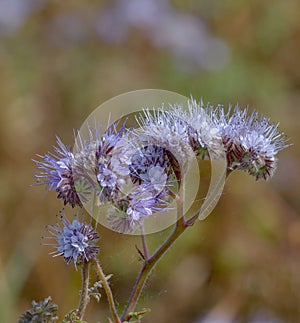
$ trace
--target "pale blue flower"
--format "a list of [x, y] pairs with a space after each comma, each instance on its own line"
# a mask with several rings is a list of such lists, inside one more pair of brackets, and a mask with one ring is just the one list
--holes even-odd
[[59, 219], [60, 219], [62, 226], [59, 224], [54, 225], [50, 225], [46, 227], [51, 236], [44, 238], [48, 238], [56, 240], [56, 244], [48, 244], [56, 248], [56, 251], [52, 252], [53, 256], [63, 256], [68, 265], [72, 260], [76, 266], [77, 262], [88, 261], [95, 257], [98, 252], [99, 247], [95, 246], [95, 242], [99, 239], [98, 233], [94, 230], [92, 226], [83, 222], [78, 221], [76, 214], [76, 219], [71, 222], [62, 214]]
[[99, 166], [97, 178], [101, 186], [102, 187], [106, 187], [113, 188], [116, 186], [117, 182], [117, 176], [109, 169], [108, 169], [107, 165], [103, 164], [102, 164]]
[[139, 149], [132, 155], [130, 169], [130, 175], [132, 179], [133, 183], [138, 183], [151, 184], [158, 191], [162, 190], [166, 184], [167, 179], [168, 177], [167, 172], [167, 168], [169, 164], [166, 149], [164, 148], [153, 145], [148, 145]]
[[152, 110], [146, 109], [136, 117], [139, 127], [136, 131], [137, 140], [139, 140], [144, 146], [153, 145], [165, 149], [169, 157], [171, 163], [172, 161], [170, 157], [172, 155], [180, 169], [182, 174], [186, 171], [189, 161], [194, 155], [191, 145], [189, 143], [189, 139], [187, 131], [189, 125], [168, 110], [161, 108], [162, 109]]
[[220, 158], [223, 154], [223, 146], [221, 138], [218, 131], [218, 127], [214, 125], [213, 119], [216, 108], [209, 104], [205, 106], [201, 100], [198, 104], [192, 97], [188, 102], [188, 107], [184, 108], [183, 106], [177, 105], [172, 106], [170, 112], [174, 119], [181, 120], [181, 124], [185, 124], [186, 133], [190, 145], [198, 158], [203, 159]]
[[279, 124], [270, 123], [270, 119], [260, 115], [255, 111], [248, 116], [248, 109], [240, 109], [237, 105], [233, 111], [230, 109], [225, 113], [221, 107], [214, 117], [214, 121], [219, 130], [219, 133], [225, 146], [228, 165], [228, 170], [241, 170], [246, 172], [258, 179], [262, 179], [266, 180], [272, 176], [276, 169], [278, 152], [288, 146], [286, 136], [278, 130]]
[[116, 231], [122, 233], [132, 233], [137, 229], [142, 227], [144, 218], [149, 217], [156, 213], [163, 212], [168, 210], [169, 198], [168, 191], [164, 190], [157, 193], [151, 184], [141, 184], [133, 188], [133, 189], [127, 196], [119, 200], [115, 207], [111, 208], [108, 213], [107, 220], [111, 228]]
[[134, 189], [129, 195], [129, 203], [126, 212], [129, 217], [134, 221], [137, 221], [142, 218], [151, 215], [155, 212], [160, 212], [165, 210], [166, 202], [161, 198], [163, 193], [161, 192], [158, 194], [152, 190], [152, 186], [145, 184], [141, 184]]
[[116, 125], [112, 124], [106, 132], [101, 137], [96, 148], [96, 175], [99, 186], [99, 200], [100, 204], [112, 202], [120, 196], [122, 187], [126, 183], [130, 171], [129, 168], [131, 157], [131, 148], [132, 148], [128, 139], [128, 129], [125, 128], [125, 124], [118, 130], [116, 129]]
[[38, 155], [41, 159], [40, 161], [34, 160], [39, 171], [34, 177], [35, 177], [37, 184], [44, 185], [48, 186], [49, 190], [54, 190], [58, 192], [57, 197], [63, 199], [65, 205], [70, 204], [73, 208], [77, 205], [81, 207], [82, 205], [80, 198], [76, 191], [75, 187], [74, 172], [75, 161], [73, 153], [71, 151], [70, 147], [65, 146], [61, 139], [57, 137], [57, 141], [58, 147], [54, 147], [55, 153], [50, 153], [43, 155]]

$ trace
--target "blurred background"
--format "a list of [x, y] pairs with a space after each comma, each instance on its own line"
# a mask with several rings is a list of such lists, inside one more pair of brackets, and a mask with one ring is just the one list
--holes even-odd
[[[210, 216], [186, 232], [156, 268], [140, 301], [139, 309], [149, 306], [152, 310], [142, 322], [207, 323], [263, 323], [300, 322], [300, 182], [299, 166], [300, 70], [300, 2], [296, 0], [283, 1], [151, 0], [84, 1], [0, 0], [0, 254], [0, 322], [16, 322], [19, 315], [30, 307], [33, 299], [38, 301], [50, 295], [59, 306], [61, 316], [78, 305], [80, 282], [80, 272], [65, 264], [62, 258], [53, 259], [47, 254], [51, 249], [41, 245], [40, 238], [45, 233], [44, 226], [56, 222], [55, 215], [62, 207], [54, 192], [47, 193], [44, 188], [31, 187], [35, 168], [31, 159], [52, 149], [57, 134], [66, 143], [72, 145], [73, 132], [98, 105], [119, 94], [136, 89], [155, 88], [168, 90], [216, 104], [239, 104], [259, 111], [276, 121], [295, 145], [279, 153], [280, 162], [274, 178], [267, 183], [258, 182], [242, 173], [231, 174], [219, 204]], [[111, 284], [120, 307], [125, 305], [140, 265], [134, 246], [138, 241], [134, 237], [121, 236], [100, 226], [102, 264], [106, 273], [113, 273]], [[88, 322], [107, 322], [107, 304], [104, 295], [99, 303], [91, 301], [86, 318]], [[152, 249], [164, 237], [162, 233], [150, 236]]]

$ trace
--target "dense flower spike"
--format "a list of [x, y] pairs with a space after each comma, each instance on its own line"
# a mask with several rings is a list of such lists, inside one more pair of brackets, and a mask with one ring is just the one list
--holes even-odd
[[[58, 192], [58, 197], [71, 206], [84, 206], [96, 220], [122, 234], [137, 234], [141, 236], [142, 250], [136, 247], [142, 262], [142, 266], [127, 304], [121, 316], [119, 316], [108, 280], [111, 275], [105, 276], [97, 258], [99, 250], [97, 243], [99, 235], [91, 224], [78, 220], [78, 214], [72, 222], [63, 214], [58, 216], [59, 221], [52, 225], [46, 226], [48, 236], [42, 238], [53, 240], [47, 244], [55, 249], [50, 253], [53, 257], [62, 256], [67, 264], [82, 265], [82, 287], [78, 308], [65, 316], [64, 322], [82, 322], [90, 296], [100, 299], [99, 287], [103, 287], [106, 293], [113, 320], [109, 322], [128, 322], [139, 321], [147, 311], [136, 312], [135, 308], [145, 285], [155, 265], [187, 228], [195, 224], [198, 219], [203, 220], [213, 209], [220, 197], [228, 174], [235, 170], [243, 171], [256, 178], [267, 180], [275, 173], [278, 152], [288, 146], [286, 136], [277, 129], [279, 125], [270, 123], [270, 119], [260, 115], [256, 112], [249, 114], [247, 109], [241, 109], [237, 106], [226, 111], [223, 106], [204, 105], [192, 99], [187, 102], [187, 107], [176, 104], [147, 109], [135, 115], [136, 128], [127, 128], [125, 123], [113, 122], [103, 134], [99, 128], [82, 127], [76, 135], [74, 149], [68, 147], [58, 138], [54, 152], [40, 156], [41, 160], [35, 162], [39, 172], [34, 176], [38, 184], [43, 184]], [[51, 297], [39, 303], [33, 302], [33, 307], [20, 317], [19, 323], [40, 322], [57, 322], [57, 306], [51, 303]], [[152, 254], [148, 247], [146, 234], [160, 231], [172, 226], [168, 236]], [[205, 175], [204, 191], [200, 185], [200, 167], [205, 164], [204, 170], [210, 168], [210, 182]], [[100, 280], [90, 289], [90, 265], [93, 265]], [[202, 199], [202, 194], [208, 186], [206, 196]], [[210, 159], [210, 163], [201, 161]]]
[[77, 215], [75, 215], [76, 219], [71, 222], [64, 215], [60, 215], [60, 219], [62, 226], [56, 222], [56, 225], [50, 225], [46, 227], [47, 231], [50, 233], [50, 237], [43, 237], [56, 240], [55, 244], [47, 244], [54, 247], [58, 250], [50, 253], [54, 256], [63, 256], [68, 265], [72, 260], [76, 266], [77, 262], [89, 261], [98, 254], [99, 247], [94, 244], [99, 238], [98, 234], [93, 228], [90, 224], [83, 223], [77, 220]]
[[[40, 172], [35, 177], [38, 184], [43, 184], [58, 192], [58, 198], [62, 198], [65, 204], [69, 204], [73, 207], [95, 198], [93, 205], [97, 206], [110, 204], [113, 210], [108, 217], [108, 222], [120, 232], [128, 232], [142, 225], [143, 219], [165, 209], [178, 190], [188, 168], [191, 158], [206, 159], [227, 159], [228, 172], [235, 170], [244, 171], [258, 179], [267, 180], [275, 173], [278, 152], [288, 146], [284, 134], [278, 131], [278, 124], [272, 124], [268, 118], [259, 116], [257, 112], [248, 115], [248, 109], [241, 109], [237, 106], [226, 111], [222, 105], [215, 107], [209, 104], [198, 103], [192, 98], [186, 108], [178, 104], [171, 105], [167, 108], [163, 106], [155, 109], [147, 109], [136, 115], [138, 127], [134, 129], [128, 129], [125, 124], [112, 123], [102, 135], [99, 128], [89, 129], [88, 139], [84, 139], [80, 133], [77, 134], [74, 151], [64, 145], [58, 137], [54, 155], [49, 153], [41, 157], [42, 161], [35, 161]], [[70, 226], [79, 231], [77, 222], [73, 222]]]
[[270, 123], [270, 119], [265, 117], [259, 117], [258, 113], [254, 112], [248, 116], [248, 109], [240, 109], [237, 105], [233, 111], [230, 109], [225, 113], [222, 107], [214, 114], [214, 122], [218, 129], [219, 134], [222, 138], [223, 143], [225, 147], [228, 165], [228, 170], [242, 170], [255, 177], [257, 180], [262, 179], [266, 180], [274, 174], [276, 168], [277, 162], [276, 156], [279, 151], [287, 147], [287, 140], [284, 134], [279, 132], [278, 128], [278, 124], [274, 124]]
[[57, 137], [57, 141], [58, 147], [54, 147], [55, 154], [51, 153], [45, 154], [44, 156], [38, 155], [43, 161], [35, 161], [36, 165], [40, 172], [34, 176], [38, 184], [43, 184], [48, 186], [50, 190], [56, 190], [58, 193], [58, 198], [62, 198], [65, 205], [69, 204], [73, 207], [78, 206], [82, 207], [82, 204], [78, 194], [77, 193], [75, 188], [74, 175], [74, 164], [75, 162], [74, 155], [69, 147], [65, 146], [61, 139]]
[[128, 139], [128, 132], [124, 124], [118, 131], [114, 123], [100, 139], [96, 149], [96, 170], [97, 180], [99, 187], [99, 200], [100, 204], [109, 203], [115, 201], [118, 197], [123, 185], [125, 184], [128, 179], [130, 161], [132, 152], [130, 143]]
[[189, 142], [193, 150], [198, 157], [202, 159], [219, 158], [223, 155], [223, 148], [221, 138], [218, 132], [218, 128], [214, 124], [212, 118], [214, 114], [216, 109], [211, 105], [204, 106], [202, 101], [198, 104], [195, 99], [188, 100], [188, 107], [189, 108], [185, 109], [177, 105], [173, 106], [170, 112], [172, 114], [179, 120], [186, 125], [186, 129]]
[[136, 132], [137, 137], [145, 146], [150, 145], [154, 145], [165, 149], [169, 155], [175, 158], [170, 158], [170, 162], [176, 161], [180, 169], [178, 171], [184, 172], [187, 168], [188, 162], [193, 155], [193, 150], [189, 143], [188, 128], [188, 124], [168, 110], [163, 109], [153, 110], [151, 111], [147, 109], [140, 114], [136, 118], [140, 127]]
[[166, 197], [165, 191], [160, 191], [158, 194], [152, 184], [143, 184], [135, 188], [129, 195], [129, 203], [126, 212], [129, 217], [135, 221], [136, 221], [143, 217], [151, 215], [154, 212], [164, 211], [167, 203], [164, 197]]
[[143, 218], [150, 216], [156, 212], [163, 212], [169, 210], [167, 206], [170, 202], [167, 190], [157, 192], [151, 183], [147, 184], [142, 184], [137, 186], [124, 198], [118, 201], [116, 207], [110, 209], [107, 219], [112, 228], [116, 231], [122, 233], [131, 233], [142, 227], [143, 222]]
[[132, 155], [130, 169], [130, 175], [133, 183], [145, 183], [152, 184], [155, 189], [159, 191], [165, 186], [167, 178], [166, 169], [168, 165], [168, 157], [166, 149], [161, 147], [150, 144], [139, 149]]
[[156, 194], [152, 191], [150, 186], [144, 185], [140, 185], [125, 198], [119, 201], [117, 207], [112, 207], [108, 212], [107, 216], [107, 220], [111, 228], [115, 231], [122, 233], [132, 233], [142, 228], [143, 226], [143, 220], [144, 218], [152, 215], [157, 212], [163, 212], [169, 210], [168, 206], [169, 202], [167, 198], [167, 192], [165, 191]]

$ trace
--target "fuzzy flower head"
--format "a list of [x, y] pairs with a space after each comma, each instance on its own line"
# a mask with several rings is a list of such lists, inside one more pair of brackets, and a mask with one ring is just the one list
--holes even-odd
[[213, 118], [216, 108], [208, 104], [205, 107], [202, 100], [198, 103], [192, 97], [188, 102], [188, 108], [186, 109], [179, 105], [175, 105], [171, 108], [170, 113], [176, 119], [181, 120], [181, 123], [185, 124], [185, 127], [189, 143], [196, 155], [201, 159], [220, 158], [224, 153], [221, 137], [218, 132], [218, 128], [213, 124]]
[[128, 176], [130, 172], [129, 168], [131, 156], [131, 147], [127, 136], [128, 134], [124, 124], [118, 131], [115, 125], [113, 124], [100, 139], [96, 149], [96, 174], [99, 190], [99, 200], [100, 204], [113, 202], [120, 194], [123, 185], [125, 184], [129, 177]]
[[43, 237], [46, 238], [53, 239], [57, 242], [53, 244], [47, 244], [52, 246], [57, 249], [55, 251], [50, 253], [55, 257], [58, 256], [63, 256], [68, 265], [72, 260], [75, 265], [84, 261], [89, 261], [97, 255], [99, 247], [94, 244], [99, 238], [98, 233], [94, 230], [92, 226], [83, 222], [78, 221], [77, 216], [75, 214], [76, 219], [71, 222], [64, 216], [66, 215], [61, 215], [59, 218], [61, 225], [57, 223], [54, 225], [50, 225], [46, 227], [47, 231], [50, 233], [50, 237]]
[[137, 186], [131, 191], [129, 195], [118, 201], [117, 205], [109, 210], [107, 219], [111, 228], [116, 231], [122, 233], [132, 233], [143, 226], [143, 222], [145, 218], [152, 216], [157, 212], [163, 212], [169, 210], [167, 206], [170, 202], [168, 199], [169, 197], [166, 190], [157, 193], [151, 184], [142, 184]]
[[163, 198], [163, 192], [159, 192], [159, 194], [152, 190], [153, 186], [149, 185], [140, 185], [134, 190], [129, 194], [129, 201], [126, 212], [129, 218], [135, 221], [137, 221], [144, 217], [150, 216], [155, 212], [163, 211], [163, 210], [167, 203]]
[[168, 168], [170, 165], [166, 149], [164, 148], [153, 145], [151, 144], [140, 148], [136, 150], [131, 159], [130, 171], [130, 175], [133, 183], [144, 184], [150, 184], [155, 190], [160, 191], [165, 187], [168, 178], [170, 174]]
[[57, 136], [57, 142], [58, 146], [54, 148], [55, 153], [48, 153], [43, 156], [39, 155], [42, 160], [38, 161], [34, 160], [39, 171], [34, 177], [35, 177], [37, 184], [42, 185], [48, 186], [48, 189], [57, 191], [58, 193], [57, 197], [63, 199], [64, 205], [69, 204], [73, 207], [78, 206], [82, 207], [82, 202], [81, 204], [80, 198], [76, 191], [74, 177], [74, 166], [75, 161], [73, 153], [71, 151], [70, 147], [65, 146], [61, 140]]
[[189, 140], [187, 132], [188, 126], [184, 121], [173, 114], [168, 110], [160, 109], [151, 111], [147, 109], [136, 118], [140, 128], [136, 132], [137, 138], [144, 146], [151, 145], [157, 146], [165, 149], [169, 155], [175, 157], [170, 159], [171, 162], [176, 160], [181, 172], [185, 172], [188, 166], [188, 161], [194, 156], [193, 151], [189, 143]]
[[278, 127], [280, 125], [270, 123], [270, 119], [265, 117], [259, 117], [258, 113], [254, 112], [248, 116], [248, 109], [241, 110], [237, 105], [231, 114], [230, 108], [226, 114], [222, 108], [215, 119], [215, 123], [218, 127], [226, 151], [228, 166], [229, 170], [242, 170], [255, 177], [257, 180], [262, 179], [266, 180], [272, 176], [276, 170], [277, 160], [276, 156], [279, 151], [287, 147], [287, 140], [284, 134], [279, 132]]

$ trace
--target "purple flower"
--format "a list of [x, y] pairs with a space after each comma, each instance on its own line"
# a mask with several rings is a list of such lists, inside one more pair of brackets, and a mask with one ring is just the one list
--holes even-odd
[[129, 203], [126, 212], [129, 218], [130, 218], [134, 221], [137, 221], [143, 217], [152, 215], [152, 213], [157, 212], [163, 211], [165, 205], [166, 207], [166, 202], [161, 198], [162, 194], [161, 192], [158, 194], [154, 191], [152, 185], [141, 184], [134, 189], [129, 195]]
[[108, 169], [107, 165], [103, 164], [102, 163], [99, 167], [97, 178], [101, 187], [106, 187], [113, 188], [116, 186], [117, 182], [117, 176], [109, 169]]
[[218, 158], [223, 155], [223, 147], [220, 135], [218, 133], [218, 129], [213, 122], [213, 118], [216, 108], [209, 104], [208, 103], [205, 107], [202, 100], [198, 103], [192, 97], [188, 102], [188, 108], [186, 109], [179, 105], [174, 105], [170, 111], [174, 118], [181, 120], [181, 124], [185, 124], [186, 133], [190, 145], [198, 158], [205, 159]]
[[146, 109], [136, 118], [140, 128], [136, 130], [136, 136], [143, 146], [152, 145], [165, 149], [171, 162], [175, 161], [178, 167], [178, 172], [184, 173], [187, 168], [189, 159], [194, 156], [194, 154], [189, 142], [187, 131], [188, 124], [169, 111], [162, 108], [163, 109], [151, 110]]
[[124, 124], [119, 130], [116, 129], [116, 125], [112, 124], [101, 138], [97, 144], [96, 151], [96, 175], [99, 187], [99, 196], [100, 204], [103, 203], [111, 202], [119, 196], [122, 185], [124, 185], [129, 174], [129, 168], [131, 156], [131, 147], [128, 141], [126, 128]]
[[108, 222], [113, 230], [122, 233], [132, 233], [143, 225], [143, 219], [152, 215], [157, 212], [163, 212], [169, 210], [167, 206], [169, 203], [169, 196], [167, 190], [164, 190], [158, 193], [156, 192], [151, 184], [142, 184], [137, 186], [124, 198], [118, 201], [116, 207], [110, 209], [108, 215]]
[[130, 169], [130, 175], [133, 183], [146, 184], [152, 184], [154, 189], [158, 191], [162, 190], [166, 184], [167, 179], [168, 175], [167, 176], [168, 157], [166, 149], [153, 145], [148, 145], [139, 149], [132, 155]]
[[78, 262], [88, 261], [95, 257], [98, 252], [99, 248], [98, 246], [95, 246], [95, 242], [99, 239], [99, 235], [93, 228], [90, 224], [83, 223], [77, 220], [77, 215], [75, 215], [76, 219], [71, 222], [63, 215], [61, 215], [60, 219], [62, 226], [60, 224], [52, 225], [47, 226], [46, 228], [50, 234], [50, 237], [44, 237], [47, 238], [56, 240], [56, 244], [47, 244], [56, 248], [56, 251], [49, 253], [55, 256], [63, 256], [68, 265], [72, 260], [76, 266]]
[[258, 113], [254, 112], [248, 116], [248, 109], [241, 110], [237, 105], [232, 113], [230, 108], [225, 114], [223, 107], [218, 110], [214, 117], [215, 124], [218, 128], [221, 137], [226, 150], [227, 161], [229, 170], [242, 170], [255, 177], [257, 180], [262, 179], [266, 180], [272, 176], [276, 170], [277, 160], [277, 153], [288, 146], [286, 136], [277, 129], [279, 125], [270, 123], [270, 119], [263, 116], [259, 117]]
[[57, 141], [58, 147], [54, 147], [55, 154], [51, 153], [45, 154], [44, 156], [38, 155], [42, 160], [38, 161], [34, 160], [39, 171], [40, 172], [33, 176], [35, 177], [37, 184], [43, 185], [47, 185], [49, 188], [49, 190], [54, 190], [58, 192], [57, 197], [63, 199], [65, 205], [69, 204], [73, 207], [78, 206], [82, 207], [82, 204], [75, 188], [74, 167], [74, 156], [71, 151], [70, 147], [65, 146], [61, 140], [57, 136]]

